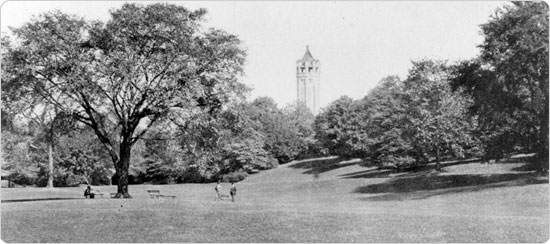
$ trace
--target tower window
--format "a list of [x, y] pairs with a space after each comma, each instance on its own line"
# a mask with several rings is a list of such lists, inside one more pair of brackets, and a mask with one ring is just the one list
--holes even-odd
[[308, 70], [308, 72], [312, 72], [313, 68], [311, 67], [309, 67]]

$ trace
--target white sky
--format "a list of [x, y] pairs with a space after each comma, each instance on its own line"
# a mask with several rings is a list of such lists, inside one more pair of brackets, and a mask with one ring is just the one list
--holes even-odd
[[[252, 86], [251, 99], [260, 96], [271, 96], [282, 107], [296, 100], [296, 85], [295, 62], [303, 56], [307, 44], [313, 56], [321, 61], [321, 102], [322, 108], [344, 94], [356, 99], [361, 98], [385, 76], [397, 75], [404, 80], [412, 61], [426, 57], [453, 61], [472, 58], [478, 54], [478, 46], [483, 39], [479, 32], [479, 25], [485, 23], [497, 7], [503, 6], [506, 2], [488, 1], [451, 2], [447, 1], [396, 2], [362, 1], [308, 1], [300, 2], [280, 1], [258, 2], [179, 1], [174, 3], [192, 9], [203, 7], [208, 10], [206, 26], [223, 29], [239, 36], [248, 52], [243, 82]], [[9, 33], [8, 26], [17, 27], [30, 20], [31, 16], [55, 9], [83, 16], [89, 20], [108, 20], [110, 9], [121, 7], [123, 1], [9, 1], [2, 4], [0, 16], [2, 33]]]

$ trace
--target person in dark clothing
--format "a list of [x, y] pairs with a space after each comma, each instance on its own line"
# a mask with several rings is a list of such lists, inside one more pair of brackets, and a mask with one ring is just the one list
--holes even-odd
[[84, 193], [85, 198], [94, 198], [94, 193], [92, 191], [91, 187], [88, 185]]
[[230, 189], [230, 193], [232, 202], [236, 201], [235, 200], [236, 195], [237, 191], [236, 187], [234, 183], [233, 182]]

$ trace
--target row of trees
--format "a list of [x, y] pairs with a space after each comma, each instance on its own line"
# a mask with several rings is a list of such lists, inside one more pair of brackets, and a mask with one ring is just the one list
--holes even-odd
[[442, 61], [423, 60], [414, 63], [406, 80], [402, 81], [396, 76], [385, 77], [364, 99], [354, 100], [348, 97], [342, 97], [329, 105], [323, 113], [315, 119], [316, 136], [330, 152], [347, 157], [357, 157], [368, 158], [370, 162], [382, 166], [392, 165], [398, 167], [406, 167], [429, 162], [433, 159], [439, 164], [441, 159], [448, 156], [463, 157], [472, 155], [480, 150], [479, 145], [473, 135], [477, 122], [467, 114], [468, 99], [460, 94], [452, 91], [449, 82], [449, 66]]
[[[134, 147], [129, 170], [129, 183], [141, 183], [145, 182], [162, 183], [207, 182], [225, 178], [230, 181], [242, 180], [247, 173], [276, 167], [281, 163], [289, 162], [310, 149], [313, 133], [311, 126], [314, 116], [303, 106], [289, 106], [280, 110], [271, 98], [262, 97], [250, 102], [242, 101], [213, 116], [196, 117], [180, 125], [167, 121], [155, 125]], [[54, 144], [44, 140], [45, 135], [39, 134], [44, 128], [40, 125], [32, 123], [10, 123], [8, 119], [2, 131], [2, 142], [5, 162], [3, 169], [10, 172], [6, 178], [18, 184], [45, 186], [50, 177], [54, 186], [74, 186], [84, 183], [95, 185], [117, 183], [117, 176], [112, 178], [114, 171], [108, 153], [96, 138], [92, 130], [82, 126], [65, 127], [64, 133], [56, 135]], [[53, 172], [49, 173], [48, 155], [52, 156], [55, 166]]]
[[509, 152], [536, 152], [535, 160], [541, 170], [548, 168], [548, 21], [548, 5], [542, 2], [517, 2], [497, 10], [488, 23], [480, 26], [485, 39], [480, 47], [481, 53], [477, 58], [452, 64], [441, 61], [423, 60], [414, 62], [404, 82], [395, 76], [385, 77], [365, 98], [358, 100], [342, 97], [331, 104], [316, 118], [315, 127], [316, 137], [331, 153], [349, 157], [364, 157], [375, 164], [408, 167], [435, 161], [438, 168], [441, 159], [446, 157], [459, 158], [478, 156], [486, 160], [503, 158]]
[[415, 62], [404, 81], [393, 75], [385, 78], [361, 101], [343, 97], [333, 102], [315, 119], [302, 104], [279, 109], [271, 98], [263, 97], [250, 102], [244, 101], [247, 89], [239, 80], [246, 55], [237, 36], [215, 29], [207, 29], [202, 26], [205, 10], [190, 11], [180, 6], [159, 3], [150, 5], [127, 4], [111, 12], [111, 19], [104, 23], [58, 12], [45, 13], [19, 28], [12, 29], [16, 39], [2, 38], [2, 130], [3, 170], [8, 178], [36, 185], [71, 185], [83, 182], [98, 184], [118, 184], [118, 197], [128, 197], [128, 182], [197, 182], [217, 180], [224, 175], [238, 181], [246, 172], [271, 168], [309, 153], [327, 152], [346, 157], [362, 157], [378, 165], [405, 167], [435, 161], [439, 167], [441, 159], [481, 156], [487, 159], [503, 157], [505, 153], [517, 151], [536, 152], [538, 162], [548, 163], [548, 5], [537, 2], [518, 2], [498, 10], [488, 23], [481, 26], [485, 39], [478, 58], [453, 64], [426, 59]]
[[[53, 164], [66, 165], [69, 160], [78, 165], [87, 162], [102, 162], [108, 158], [112, 162], [118, 189], [117, 197], [128, 197], [129, 172], [140, 171], [129, 168], [133, 157], [139, 162], [133, 164], [138, 168], [143, 161], [146, 169], [153, 175], [160, 170], [195, 172], [203, 179], [210, 180], [219, 174], [253, 167], [266, 168], [274, 166], [273, 157], [282, 163], [292, 159], [304, 148], [300, 138], [308, 137], [300, 126], [302, 122], [290, 120], [296, 114], [280, 112], [271, 99], [261, 98], [250, 104], [243, 102], [247, 89], [239, 80], [246, 54], [237, 37], [222, 30], [203, 28], [205, 10], [190, 11], [181, 6], [157, 3], [150, 5], [127, 4], [111, 12], [111, 19], [105, 23], [97, 21], [87, 21], [80, 17], [55, 11], [41, 15], [19, 28], [13, 28], [14, 42], [6, 37], [2, 38], [2, 130], [14, 132], [13, 148], [22, 148], [27, 162], [39, 162], [27, 158], [33, 147], [31, 141], [21, 142], [28, 130], [18, 131], [8, 126], [15, 121], [23, 121], [25, 128], [35, 124], [43, 135], [32, 134], [32, 140], [42, 140], [48, 149], [49, 166], [47, 171], [50, 179], [48, 185], [53, 187], [55, 174]], [[61, 137], [83, 140], [93, 135], [103, 147], [89, 158], [90, 150], [62, 145]], [[9, 159], [13, 154], [9, 144], [3, 142], [7, 170], [23, 163], [18, 159]], [[72, 167], [78, 172], [93, 165]], [[137, 154], [131, 151], [141, 144], [142, 150]], [[73, 145], [85, 145], [90, 142], [80, 141]]]

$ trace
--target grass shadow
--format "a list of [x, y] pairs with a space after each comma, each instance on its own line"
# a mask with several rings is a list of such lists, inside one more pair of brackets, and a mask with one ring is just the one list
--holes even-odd
[[[341, 177], [346, 178], [388, 178], [392, 174], [400, 174], [394, 177], [403, 177], [420, 176], [424, 176], [429, 174], [436, 170], [436, 166], [435, 163], [428, 163], [430, 164], [418, 165], [414, 168], [402, 169], [388, 168], [384, 169], [380, 169], [376, 168], [363, 171], [356, 172], [340, 175]], [[441, 168], [440, 172], [445, 172], [444, 166], [446, 167], [463, 164], [467, 164], [480, 161], [479, 159], [470, 159], [468, 160], [459, 160], [442, 162], [441, 164], [442, 170]]]
[[22, 199], [15, 199], [5, 200], [1, 200], [1, 203], [22, 202], [26, 202], [43, 201], [62, 200], [72, 200], [85, 199], [83, 198], [66, 198], [54, 197], [52, 198], [40, 198]]
[[305, 174], [315, 174], [315, 175], [336, 169], [343, 167], [351, 166], [352, 165], [361, 163], [361, 160], [350, 160], [349, 162], [344, 159], [337, 157], [333, 158], [330, 158], [311, 160], [300, 162], [294, 164], [289, 166], [290, 167], [298, 169], [309, 169], [303, 172]]
[[347, 179], [356, 178], [387, 178], [391, 174], [397, 173], [397, 170], [393, 169], [383, 169], [373, 168], [375, 169], [370, 169], [362, 171], [344, 174], [339, 176], [343, 178], [349, 178]]
[[353, 193], [368, 194], [383, 194], [364, 198], [364, 200], [379, 201], [406, 200], [410, 200], [423, 199], [437, 195], [481, 190], [491, 188], [511, 186], [518, 186], [532, 184], [548, 183], [548, 177], [540, 177], [540, 175], [535, 173], [508, 173], [510, 174], [472, 175], [429, 175], [409, 177], [399, 177], [393, 178], [383, 183], [357, 187]]
[[541, 175], [548, 174], [548, 162], [541, 162], [534, 157], [522, 157], [524, 158], [519, 158], [509, 159], [505, 162], [502, 163], [525, 163], [522, 165], [511, 169], [512, 171], [525, 172], [539, 172]]

